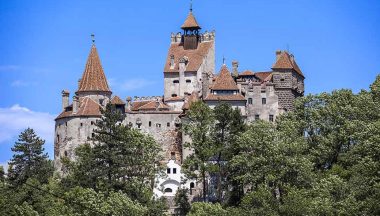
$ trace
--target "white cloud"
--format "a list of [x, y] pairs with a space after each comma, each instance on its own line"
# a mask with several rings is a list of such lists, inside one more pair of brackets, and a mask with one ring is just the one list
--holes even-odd
[[7, 173], [8, 169], [8, 165], [9, 167], [8, 162], [10, 161], [6, 161], [4, 162], [0, 162], [0, 167], [1, 165], [4, 169], [5, 173]]
[[20, 69], [21, 67], [17, 65], [0, 65], [0, 71], [8, 72], [9, 71], [15, 71]]
[[39, 83], [35, 82], [31, 82], [20, 80], [16, 80], [12, 82], [11, 85], [13, 87], [22, 87], [35, 86]]
[[34, 129], [39, 137], [46, 140], [47, 143], [52, 143], [54, 136], [54, 115], [48, 113], [40, 112], [36, 112], [29, 109], [16, 104], [9, 108], [0, 108], [0, 143], [12, 140], [17, 139], [19, 133], [29, 127]]

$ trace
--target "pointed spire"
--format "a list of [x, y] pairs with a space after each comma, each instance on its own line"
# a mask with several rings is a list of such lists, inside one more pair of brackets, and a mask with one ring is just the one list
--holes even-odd
[[211, 88], [213, 90], [239, 90], [238, 85], [237, 87], [236, 83], [232, 77], [230, 72], [225, 64], [223, 64], [219, 74], [216, 78], [214, 83]]
[[192, 2], [191, 0], [190, 6], [190, 10], [188, 15], [184, 23], [181, 27], [181, 28], [185, 30], [186, 29], [201, 29], [201, 28], [197, 22], [192, 12], [193, 11], [192, 6]]
[[108, 85], [106, 77], [104, 73], [98, 53], [96, 47], [94, 43], [94, 37], [92, 34], [92, 39], [93, 43], [87, 61], [84, 72], [83, 73], [81, 81], [80, 79], [79, 87], [77, 92], [94, 91], [96, 91], [111, 92], [111, 91]]

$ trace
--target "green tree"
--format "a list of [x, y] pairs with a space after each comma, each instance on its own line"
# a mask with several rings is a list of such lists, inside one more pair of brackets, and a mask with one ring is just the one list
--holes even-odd
[[144, 204], [151, 203], [154, 177], [162, 169], [158, 164], [161, 158], [159, 153], [161, 149], [152, 137], [144, 134], [137, 130], [121, 124], [123, 117], [121, 113], [117, 111], [113, 105], [108, 104], [103, 114], [102, 119], [96, 123], [95, 135], [92, 141], [93, 147], [88, 144], [84, 144], [76, 149], [76, 153], [77, 157], [75, 161], [64, 162], [68, 169], [68, 176], [64, 179], [63, 183], [69, 187], [78, 186], [92, 188], [96, 191], [108, 192], [121, 190], [134, 200], [137, 200]]
[[20, 133], [18, 140], [12, 149], [14, 153], [13, 157], [9, 163], [8, 180], [13, 186], [17, 186], [21, 185], [26, 182], [28, 178], [32, 177], [36, 179], [42, 183], [46, 183], [48, 179], [53, 173], [53, 169], [52, 162], [48, 159], [48, 155], [44, 151], [43, 144], [44, 146], [45, 141], [38, 137], [35, 133], [33, 129], [29, 128]]
[[207, 179], [209, 172], [213, 169], [213, 165], [209, 163], [211, 157], [215, 155], [215, 148], [211, 133], [215, 123], [215, 121], [212, 110], [205, 103], [201, 101], [196, 102], [192, 103], [184, 121], [184, 130], [185, 134], [191, 138], [191, 141], [185, 143], [185, 147], [190, 148], [193, 152], [185, 160], [183, 164], [184, 172], [188, 178], [199, 180], [201, 180], [203, 187], [203, 201], [207, 201]]
[[188, 196], [189, 190], [186, 188], [179, 188], [176, 193], [174, 200], [175, 202], [176, 208], [175, 212], [177, 216], [183, 216], [187, 215], [191, 208], [191, 204], [190, 204]]
[[228, 211], [222, 208], [222, 206], [218, 203], [215, 204], [202, 202], [197, 202], [193, 203], [190, 211], [188, 215], [189, 216], [207, 216], [211, 215], [216, 216], [224, 216], [228, 215]]

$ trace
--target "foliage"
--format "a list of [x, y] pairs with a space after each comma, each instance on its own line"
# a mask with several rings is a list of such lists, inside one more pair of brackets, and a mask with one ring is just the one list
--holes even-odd
[[189, 216], [207, 216], [211, 215], [218, 216], [223, 216], [227, 215], [228, 211], [222, 208], [222, 206], [218, 203], [215, 204], [202, 202], [196, 202], [192, 204], [191, 209], [188, 215]]
[[176, 209], [175, 211], [177, 216], [183, 216], [187, 215], [191, 208], [191, 204], [190, 204], [188, 196], [189, 190], [186, 188], [179, 188], [176, 193], [174, 200], [175, 201]]
[[51, 161], [48, 160], [48, 155], [45, 153], [43, 153], [44, 149], [42, 146], [44, 145], [45, 141], [38, 137], [35, 133], [33, 129], [29, 128], [20, 133], [18, 140], [12, 149], [14, 153], [13, 157], [9, 163], [8, 178], [9, 182], [14, 186], [19, 186], [26, 182], [28, 178], [32, 177], [37, 179], [41, 182], [46, 183], [48, 179], [53, 173], [53, 167]]

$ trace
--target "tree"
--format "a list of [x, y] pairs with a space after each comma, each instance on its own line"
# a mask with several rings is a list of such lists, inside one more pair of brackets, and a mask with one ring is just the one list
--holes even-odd
[[95, 135], [92, 141], [92, 148], [90, 144], [84, 144], [76, 149], [76, 161], [65, 162], [69, 172], [64, 182], [68, 187], [74, 187], [77, 185], [94, 189], [96, 191], [110, 192], [120, 190], [127, 194], [133, 200], [137, 200], [144, 204], [151, 202], [152, 192], [153, 188], [152, 183], [155, 176], [162, 168], [158, 165], [160, 159], [159, 153], [161, 149], [151, 136], [143, 134], [139, 131], [128, 126], [121, 124], [122, 115], [112, 104], [108, 104], [103, 113], [101, 120], [96, 123]]
[[189, 202], [188, 196], [189, 190], [186, 188], [179, 188], [177, 191], [174, 199], [176, 207], [176, 215], [180, 216], [184, 216], [187, 215], [191, 208], [191, 204]]
[[19, 134], [19, 138], [12, 149], [14, 153], [13, 157], [9, 163], [10, 167], [8, 174], [9, 178], [8, 179], [13, 186], [17, 186], [21, 185], [26, 182], [28, 178], [32, 177], [37, 179], [42, 183], [46, 183], [49, 177], [52, 176], [53, 171], [53, 167], [51, 162], [48, 158], [48, 154], [44, 152], [43, 144], [44, 146], [45, 141], [38, 137], [35, 133], [33, 129], [29, 128]]
[[196, 102], [192, 103], [186, 117], [184, 124], [184, 130], [185, 134], [191, 138], [191, 142], [186, 142], [185, 146], [193, 151], [184, 161], [183, 165], [184, 171], [188, 178], [197, 179], [195, 180], [201, 179], [203, 186], [203, 201], [207, 201], [207, 176], [212, 169], [213, 165], [209, 163], [211, 157], [215, 155], [215, 151], [211, 134], [215, 122], [212, 110], [205, 103], [201, 101]]

